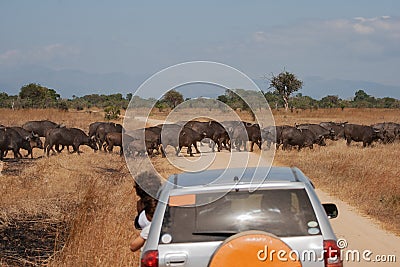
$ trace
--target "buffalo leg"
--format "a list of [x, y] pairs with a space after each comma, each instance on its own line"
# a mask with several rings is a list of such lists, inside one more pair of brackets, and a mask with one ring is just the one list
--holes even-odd
[[347, 138], [346, 141], [347, 146], [350, 146], [351, 140], [351, 138]]
[[[197, 142], [194, 142], [193, 145], [195, 147], [196, 153], [200, 154], [201, 153], [198, 148], [197, 146]], [[191, 151], [191, 147], [190, 145], [190, 149]]]
[[28, 157], [30, 154], [32, 160], [33, 158], [33, 149], [32, 148], [28, 150], [28, 154], [24, 157]]
[[251, 140], [250, 152], [253, 152], [254, 147], [254, 143], [256, 142], [252, 141]]
[[108, 152], [112, 152], [113, 150], [113, 144], [111, 144], [107, 146], [107, 148]]
[[45, 146], [46, 153], [47, 157], [49, 157], [50, 151], [50, 149], [53, 150], [52, 147], [54, 145], [50, 144], [47, 144], [47, 146]]
[[188, 150], [189, 155], [192, 157], [193, 157], [193, 155], [191, 145], [189, 145], [187, 150]]
[[182, 148], [182, 146], [179, 146], [176, 152], [176, 156], [178, 156], [179, 153]]
[[77, 153], [79, 156], [81, 152], [79, 150], [79, 145], [73, 144], [72, 147], [73, 147], [73, 151], [69, 153], [73, 154], [71, 153]]
[[[195, 147], [196, 153], [200, 153], [198, 154], [202, 153], [200, 152], [197, 146], [197, 142], [194, 142], [193, 145]], [[201, 143], [201, 142], [200, 141], [200, 143]]]

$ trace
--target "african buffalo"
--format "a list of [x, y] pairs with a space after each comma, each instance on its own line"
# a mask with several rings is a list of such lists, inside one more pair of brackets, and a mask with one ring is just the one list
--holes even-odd
[[259, 125], [247, 122], [242, 121], [242, 123], [238, 125], [233, 129], [232, 138], [233, 139], [232, 143], [234, 143], [236, 147], [236, 150], [240, 151], [242, 144], [243, 146], [245, 151], [247, 150], [246, 145], [247, 141], [251, 141], [250, 150], [248, 151], [252, 152], [254, 147], [254, 144], [258, 144], [257, 145], [261, 151], [262, 136], [261, 138], [261, 130]]
[[120, 148], [120, 156], [124, 155], [123, 154], [123, 144], [122, 139], [124, 139], [124, 142], [129, 143], [135, 140], [132, 136], [125, 134], [113, 132], [107, 134], [105, 139], [106, 147], [107, 151], [112, 152], [114, 146], [119, 146]]
[[162, 124], [161, 139], [163, 155], [165, 157], [165, 148], [169, 145], [175, 148], [176, 154], [177, 156], [183, 146], [188, 147], [187, 151], [192, 157], [193, 155], [191, 146], [193, 145], [198, 153], [200, 153], [197, 147], [197, 142], [199, 142], [206, 137], [206, 132], [201, 133], [186, 126], [182, 126], [175, 124]]
[[6, 134], [6, 130], [5, 127], [0, 127], [0, 160], [3, 160], [4, 154], [8, 149], [8, 138]]
[[134, 140], [126, 145], [127, 146], [125, 150], [126, 155], [130, 156], [135, 157], [136, 152], [138, 156], [144, 156], [147, 151], [150, 156], [150, 154], [148, 151], [152, 149], [151, 143], [149, 142], [144, 141], [140, 139], [136, 139], [138, 140]]
[[295, 127], [300, 130], [307, 129], [314, 133], [315, 135], [320, 136], [324, 136], [325, 139], [337, 140], [337, 138], [333, 129], [327, 129], [322, 126], [318, 124], [296, 124]]
[[359, 142], [363, 142], [363, 147], [369, 146], [371, 145], [373, 141], [375, 141], [379, 139], [383, 140], [385, 138], [384, 137], [381, 131], [377, 130], [370, 126], [354, 124], [346, 124], [344, 127], [344, 136], [347, 142], [348, 147], [350, 145], [351, 141]]
[[[205, 135], [205, 138], [210, 138], [213, 142], [211, 145], [213, 153], [215, 150], [215, 145], [217, 145], [217, 149], [219, 153], [220, 152], [223, 145], [226, 149], [230, 150], [229, 143], [229, 136], [226, 129], [219, 122], [212, 120], [211, 121], [205, 122], [195, 121], [191, 121], [187, 122], [184, 126], [189, 128], [199, 133], [200, 134]], [[199, 152], [196, 148], [196, 152], [199, 153]]]
[[22, 127], [24, 129], [29, 132], [33, 132], [41, 137], [45, 137], [46, 136], [46, 132], [50, 129], [64, 127], [63, 125], [47, 120], [43, 120], [41, 121], [29, 121], [23, 124]]
[[[140, 151], [147, 151], [148, 155], [152, 156], [155, 149], [159, 152], [161, 144], [161, 134], [162, 126], [154, 126], [135, 130], [129, 133], [129, 135], [141, 142], [134, 142], [134, 144], [128, 143], [129, 151], [127, 151], [127, 154], [133, 154]], [[163, 149], [161, 149], [161, 155], [165, 156]], [[125, 141], [123, 140], [125, 144]]]
[[32, 149], [35, 148], [43, 149], [43, 144], [38, 134], [36, 134], [33, 132], [29, 132], [24, 129], [21, 127], [9, 127], [19, 133], [20, 136], [24, 139], [28, 141], [29, 141], [30, 146], [20, 147], [25, 149], [29, 152], [28, 153], [25, 157], [28, 157], [30, 154], [32, 159], [33, 157]]
[[1, 153], [2, 158], [6, 155], [8, 150], [12, 150], [14, 154], [14, 158], [22, 158], [22, 156], [19, 150], [22, 148], [28, 151], [28, 152], [31, 156], [33, 159], [31, 143], [31, 139], [29, 136], [25, 137], [21, 136], [18, 131], [12, 128], [8, 127], [6, 127], [5, 129], [4, 127], [4, 132], [2, 131], [1, 135], [5, 134], [3, 138], [1, 138], [4, 143], [2, 144]]
[[321, 122], [319, 125], [328, 130], [333, 130], [335, 135], [337, 139], [342, 138], [344, 138], [344, 127], [347, 122], [343, 122], [336, 123], [338, 122], [334, 122], [330, 121], [332, 122]]
[[285, 125], [281, 125], [279, 126], [268, 126], [262, 129], [261, 131], [262, 141], [266, 141], [267, 143], [267, 149], [270, 149], [271, 144], [274, 143], [276, 144], [276, 148], [277, 150], [282, 143], [283, 142], [282, 137], [282, 130], [286, 128], [294, 128], [293, 126]]
[[395, 141], [400, 135], [400, 124], [392, 122], [382, 122], [384, 123], [379, 123], [371, 125], [374, 129], [379, 131], [382, 133], [383, 137], [383, 143], [391, 143]]
[[96, 131], [96, 135], [95, 133], [97, 144], [98, 142], [98, 148], [100, 151], [103, 146], [104, 151], [106, 146], [105, 143], [105, 139], [107, 134], [113, 132], [122, 133], [124, 132], [123, 127], [121, 124], [111, 123], [101, 123], [97, 126]]
[[292, 146], [297, 146], [299, 151], [304, 147], [308, 147], [311, 149], [313, 148], [313, 144], [317, 144], [321, 146], [325, 146], [326, 144], [322, 135], [316, 135], [315, 133], [308, 129], [303, 129], [301, 130], [294, 127], [287, 127], [282, 130], [282, 141], [283, 145], [282, 149], [284, 150], [288, 149], [289, 145]]
[[97, 146], [94, 138], [89, 138], [89, 136], [84, 133], [81, 129], [75, 128], [56, 128], [48, 131], [46, 135], [46, 139], [45, 141], [44, 148], [47, 153], [47, 156], [49, 156], [50, 149], [54, 152], [53, 146], [59, 146], [57, 145], [68, 146], [73, 146], [73, 153], [77, 152], [79, 155], [80, 153], [79, 149], [80, 145], [86, 145], [90, 147], [95, 150], [97, 150]]
[[179, 133], [179, 138], [178, 149], [176, 153], [177, 157], [182, 147], [187, 147], [187, 153], [191, 156], [193, 156], [192, 149], [192, 145], [197, 149], [197, 142], [199, 142], [203, 139], [205, 138], [206, 134], [204, 133], [200, 133], [191, 129], [187, 127], [183, 127], [181, 131]]

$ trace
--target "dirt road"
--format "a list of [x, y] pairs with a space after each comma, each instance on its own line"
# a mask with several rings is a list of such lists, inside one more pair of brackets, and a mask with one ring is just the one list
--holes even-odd
[[[383, 230], [377, 223], [366, 217], [361, 215], [352, 207], [344, 202], [332, 197], [328, 193], [317, 189], [317, 193], [322, 203], [334, 203], [338, 206], [339, 212], [338, 218], [331, 220], [332, 226], [338, 238], [345, 240], [341, 243], [347, 245], [343, 252], [344, 266], [353, 267], [366, 266], [391, 267], [400, 266], [400, 237]], [[185, 171], [199, 171], [206, 168], [213, 169], [222, 168], [239, 167], [270, 166], [271, 162], [276, 166], [282, 166], [279, 162], [273, 161], [273, 153], [264, 151], [260, 154], [245, 152], [237, 152], [231, 153], [224, 151], [217, 153], [212, 153], [206, 145], [200, 149], [203, 153], [192, 158], [186, 157], [169, 157], [169, 161]], [[159, 123], [155, 119], [153, 123]]]

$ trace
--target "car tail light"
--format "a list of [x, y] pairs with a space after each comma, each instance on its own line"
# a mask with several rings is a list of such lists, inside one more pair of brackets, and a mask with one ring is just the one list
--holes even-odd
[[340, 249], [337, 245], [337, 242], [334, 240], [324, 240], [324, 257], [325, 267], [343, 267], [343, 263], [341, 259], [341, 253]]
[[149, 250], [144, 253], [141, 260], [141, 267], [158, 267], [158, 259], [159, 253], [158, 255], [158, 250]]

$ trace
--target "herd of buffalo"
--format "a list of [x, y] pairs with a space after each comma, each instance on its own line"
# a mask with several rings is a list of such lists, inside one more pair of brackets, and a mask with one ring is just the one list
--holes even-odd
[[[32, 148], [43, 149], [48, 157], [51, 152], [60, 153], [66, 146], [68, 151], [72, 147], [71, 153], [80, 153], [79, 149], [80, 145], [86, 145], [95, 150], [112, 151], [114, 146], [120, 147], [120, 156], [124, 153], [128, 156], [147, 155], [151, 156], [158, 152], [164, 157], [166, 156], [165, 148], [172, 145], [177, 156], [182, 148], [187, 146], [187, 153], [193, 156], [192, 146], [198, 154], [200, 152], [196, 144], [208, 142], [213, 152], [217, 147], [217, 151], [234, 149], [238, 151], [247, 150], [248, 142], [250, 142], [249, 151], [253, 151], [254, 143], [261, 149], [263, 142], [268, 150], [273, 143], [278, 149], [281, 144], [283, 150], [295, 147], [299, 150], [305, 147], [313, 148], [314, 143], [325, 147], [325, 139], [338, 140], [344, 138], [349, 146], [352, 141], [362, 142], [364, 147], [379, 139], [383, 143], [391, 143], [400, 138], [400, 124], [392, 122], [384, 122], [368, 126], [355, 124], [331, 122], [322, 122], [318, 124], [300, 124], [293, 126], [286, 125], [261, 127], [257, 124], [241, 121], [184, 121], [168, 124], [162, 124], [135, 130], [129, 132], [125, 131], [122, 125], [110, 122], [95, 122], [90, 124], [88, 134], [78, 128], [68, 128], [63, 125], [46, 120], [40, 121], [28, 121], [20, 127], [7, 127], [0, 124], [0, 156], [2, 161], [10, 149], [13, 153], [15, 158], [22, 158], [20, 149], [27, 150], [28, 154], [33, 158]], [[43, 145], [41, 137], [45, 140]]]

